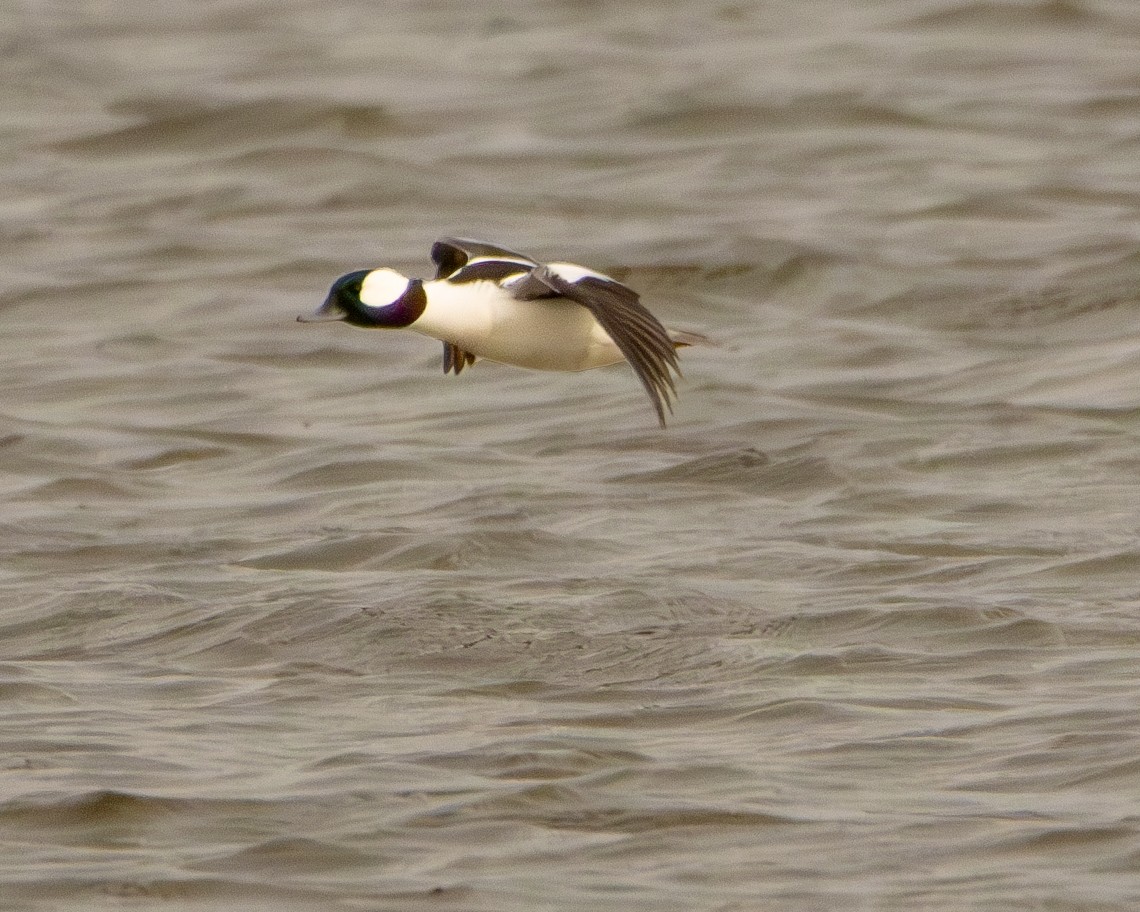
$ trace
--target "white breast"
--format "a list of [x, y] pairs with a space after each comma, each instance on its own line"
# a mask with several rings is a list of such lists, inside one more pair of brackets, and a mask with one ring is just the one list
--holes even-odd
[[425, 312], [410, 328], [425, 335], [451, 343], [482, 358], [535, 369], [577, 371], [619, 362], [624, 358], [610, 338], [583, 306], [561, 299], [518, 301], [492, 281], [481, 281], [454, 285], [444, 281], [432, 281], [423, 284], [429, 301]]

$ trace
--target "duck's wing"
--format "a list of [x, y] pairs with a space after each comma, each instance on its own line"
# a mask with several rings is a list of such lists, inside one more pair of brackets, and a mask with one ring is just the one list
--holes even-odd
[[499, 246], [472, 239], [444, 237], [438, 240], [432, 246], [431, 257], [437, 268], [435, 280], [443, 279], [455, 283], [480, 280], [501, 281], [505, 278], [527, 272], [536, 267], [537, 262], [526, 256]]
[[[482, 280], [500, 282], [513, 277], [526, 275], [538, 265], [535, 261], [524, 255], [500, 246], [473, 239], [445, 237], [436, 241], [431, 248], [431, 257], [436, 267], [435, 280], [445, 280], [453, 285]], [[458, 375], [476, 360], [476, 356], [451, 343], [444, 342], [443, 367], [445, 373], [453, 372]]]
[[474, 363], [476, 359], [475, 355], [452, 343], [443, 342], [443, 369], [445, 374], [453, 371], [457, 377], [465, 367]]
[[651, 399], [661, 425], [665, 427], [665, 410], [673, 411], [671, 401], [676, 393], [673, 373], [680, 375], [675, 344], [668, 331], [640, 301], [637, 293], [616, 280], [576, 267], [561, 269], [562, 264], [537, 266], [522, 278], [504, 284], [514, 297], [527, 300], [558, 295], [579, 304], [587, 309], [612, 339], [631, 366]]

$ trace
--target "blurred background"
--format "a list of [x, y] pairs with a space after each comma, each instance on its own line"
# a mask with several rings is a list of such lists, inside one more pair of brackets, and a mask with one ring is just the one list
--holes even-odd
[[[377, 3], [302, 0], [75, 4], [0, 0], [0, 862], [0, 905], [18, 911], [69, 908], [555, 910], [1133, 910], [1140, 904], [1140, 549], [1140, 322], [1140, 10], [1132, 0], [964, 0]], [[344, 271], [383, 265], [424, 276], [434, 238], [467, 235], [618, 275], [668, 324], [708, 334], [713, 344], [685, 350], [675, 418], [664, 432], [627, 368], [545, 375], [487, 363], [444, 378], [438, 343], [414, 335], [295, 323]]]

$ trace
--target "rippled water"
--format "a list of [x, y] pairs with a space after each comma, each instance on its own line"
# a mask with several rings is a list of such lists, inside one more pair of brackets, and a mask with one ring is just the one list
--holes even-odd
[[[0, 183], [0, 482], [0, 906], [16, 910], [82, 909], [1131, 910], [1140, 907], [1140, 335], [1136, 290], [1140, 283], [1140, 11], [1131, 0], [890, 0], [878, 3], [349, 3], [62, 4], [29, 1], [4, 9]], [[626, 368], [557, 376], [482, 363], [459, 378], [442, 376], [438, 344], [413, 335], [295, 324], [343, 271], [382, 263], [419, 273], [438, 234], [472, 235], [622, 275], [668, 323], [709, 334], [717, 344], [686, 351], [678, 412], [665, 432]]]

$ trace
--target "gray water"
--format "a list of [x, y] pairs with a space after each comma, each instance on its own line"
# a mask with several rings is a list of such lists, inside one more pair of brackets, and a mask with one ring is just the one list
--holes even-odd
[[[1131, 0], [892, 0], [851, 3], [253, 2], [8, 3], [0, 15], [0, 347], [0, 907], [5, 909], [538, 910], [1132, 910], [1140, 907], [1140, 321], [1140, 8]], [[442, 376], [439, 345], [414, 335], [295, 324], [342, 272], [381, 264], [424, 275], [431, 241], [447, 233], [486, 238], [544, 258], [577, 261], [626, 279], [666, 323], [708, 334], [715, 344], [685, 350], [676, 416], [664, 432], [627, 367], [563, 376], [482, 363], [458, 378]]]

